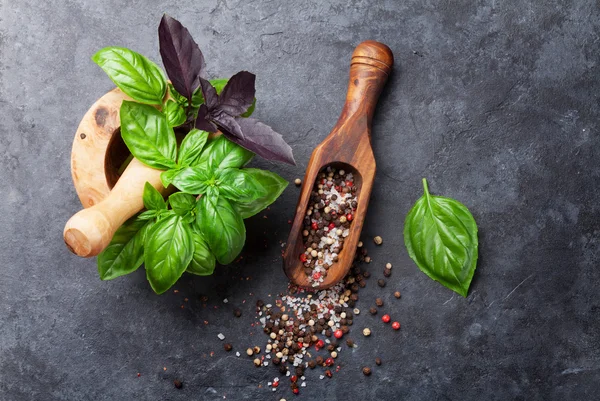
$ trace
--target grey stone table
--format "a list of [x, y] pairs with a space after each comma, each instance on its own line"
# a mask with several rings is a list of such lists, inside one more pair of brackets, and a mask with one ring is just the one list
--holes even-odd
[[[390, 45], [398, 61], [375, 115], [372, 140], [379, 168], [364, 234], [374, 260], [367, 268], [380, 277], [384, 262], [394, 263], [393, 274], [384, 292], [371, 280], [357, 305], [365, 310], [381, 295], [404, 326], [399, 333], [384, 329], [378, 320], [363, 312], [352, 329], [371, 327], [375, 334], [351, 351], [344, 348], [337, 360], [343, 369], [330, 380], [319, 380], [311, 370], [301, 399], [448, 400], [596, 400], [600, 391], [600, 200], [600, 82], [599, 77], [600, 13], [593, 1], [307, 1], [246, 1], [228, 0], [164, 2], [160, 1], [0, 1], [0, 158], [3, 189], [0, 207], [0, 399], [10, 401], [41, 400], [220, 400], [293, 398], [287, 384], [274, 394], [265, 386], [277, 373], [272, 367], [255, 369], [250, 360], [225, 353], [216, 334], [223, 332], [238, 350], [266, 340], [258, 328], [252, 327], [256, 299], [270, 300], [287, 287], [280, 260], [281, 241], [285, 241], [298, 192], [292, 185], [268, 212], [247, 221], [249, 237], [242, 262], [219, 270], [213, 278], [184, 277], [171, 292], [157, 297], [146, 282], [143, 271], [108, 283], [98, 280], [94, 259], [79, 259], [68, 252], [61, 239], [64, 222], [81, 207], [71, 182], [69, 163], [71, 144], [78, 122], [90, 104], [113, 86], [89, 57], [104, 45], [125, 45], [159, 61], [156, 30], [162, 12], [168, 12], [188, 26], [205, 52], [210, 76], [230, 75], [243, 68], [257, 73], [258, 116], [281, 132], [293, 147], [299, 166], [292, 167], [256, 160], [254, 165], [273, 169], [289, 180], [302, 176], [312, 148], [323, 139], [338, 117], [345, 95], [350, 53], [361, 40], [374, 39]], [[480, 262], [468, 298], [461, 298], [424, 275], [410, 260], [403, 245], [402, 222], [412, 203], [421, 195], [421, 177], [429, 178], [431, 192], [459, 199], [472, 210], [480, 229]], [[385, 243], [376, 249], [369, 239], [380, 234]], [[363, 364], [374, 367], [371, 377], [361, 375]], [[231, 316], [236, 306], [244, 312], [239, 320]], [[383, 357], [384, 364], [375, 370], [374, 357]], [[404, 296], [397, 302], [391, 295], [397, 288]], [[173, 379], [183, 380], [183, 389], [173, 387]], [[201, 295], [210, 298], [204, 308]]]

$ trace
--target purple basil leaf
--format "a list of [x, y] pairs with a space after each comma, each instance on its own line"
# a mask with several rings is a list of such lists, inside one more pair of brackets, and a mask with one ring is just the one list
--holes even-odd
[[216, 90], [209, 81], [201, 77], [199, 77], [200, 84], [204, 99], [204, 101], [207, 107], [209, 112], [211, 111], [218, 105], [219, 97], [216, 92]]
[[203, 55], [198, 46], [187, 29], [177, 20], [164, 13], [158, 28], [161, 58], [168, 76], [177, 92], [183, 95], [189, 100], [199, 85], [199, 79], [204, 73], [205, 63]]
[[241, 128], [244, 135], [243, 139], [238, 138], [225, 131], [223, 132], [226, 137], [235, 143], [249, 150], [266, 159], [271, 160], [284, 162], [292, 165], [296, 165], [293, 155], [291, 147], [284, 141], [283, 137], [267, 125], [262, 123], [255, 119], [251, 118], [235, 118]]
[[217, 131], [217, 127], [215, 124], [208, 120], [209, 115], [208, 114], [208, 110], [205, 104], [202, 104], [199, 109], [195, 124], [195, 128], [209, 132], [213, 133]]
[[231, 137], [235, 137], [239, 139], [244, 139], [244, 135], [242, 130], [239, 125], [237, 119], [224, 112], [220, 111], [215, 113], [211, 113], [211, 121], [216, 124], [225, 131], [227, 131]]
[[240, 116], [241, 114], [245, 113], [252, 104], [255, 96], [255, 75], [247, 71], [241, 71], [230, 78], [223, 90], [219, 96], [219, 109], [234, 117]]

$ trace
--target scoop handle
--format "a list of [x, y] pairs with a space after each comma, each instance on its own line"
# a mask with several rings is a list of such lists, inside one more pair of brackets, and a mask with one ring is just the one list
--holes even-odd
[[366, 117], [366, 124], [370, 127], [374, 111], [380, 94], [391, 72], [394, 62], [394, 58], [392, 52], [389, 47], [382, 43], [374, 41], [368, 40], [359, 44], [355, 49], [352, 55], [348, 88], [345, 105], [340, 118], [340, 122], [358, 114]]
[[78, 256], [87, 257], [96, 256], [108, 246], [116, 230], [127, 220], [143, 208], [143, 189], [147, 181], [162, 193], [166, 193], [160, 178], [161, 171], [145, 166], [134, 157], [107, 197], [96, 205], [80, 211], [70, 218], [66, 224], [63, 232], [64, 240], [68, 248]]

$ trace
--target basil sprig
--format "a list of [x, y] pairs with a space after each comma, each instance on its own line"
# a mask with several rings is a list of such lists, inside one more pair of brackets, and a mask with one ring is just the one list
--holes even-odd
[[423, 178], [424, 195], [419, 198], [408, 214], [404, 226], [404, 239], [409, 255], [421, 270], [430, 277], [450, 289], [466, 297], [476, 268], [478, 253], [477, 225], [472, 215], [464, 205], [456, 200], [440, 196], [434, 196], [429, 193], [427, 181]]
[[[274, 172], [245, 167], [256, 154], [268, 159], [294, 163], [291, 149], [281, 136], [267, 126], [250, 117], [255, 107], [255, 75], [243, 70], [229, 79], [207, 79], [203, 54], [187, 29], [169, 15], [164, 15], [159, 26], [160, 53], [170, 83], [156, 64], [136, 52], [121, 47], [107, 47], [96, 53], [92, 58], [133, 101], [123, 101], [120, 111], [121, 137], [134, 157], [149, 167], [161, 170], [161, 181], [165, 187], [174, 186], [177, 190], [166, 199], [150, 183], [146, 183], [142, 196], [145, 209], [118, 229], [110, 244], [98, 257], [98, 269], [101, 279], [108, 280], [133, 272], [143, 263], [152, 289], [160, 295], [174, 285], [184, 272], [202, 276], [213, 274], [216, 263], [227, 264], [233, 262], [240, 254], [246, 239], [244, 220], [266, 208], [278, 198], [288, 183]], [[219, 129], [223, 135], [209, 135]]]

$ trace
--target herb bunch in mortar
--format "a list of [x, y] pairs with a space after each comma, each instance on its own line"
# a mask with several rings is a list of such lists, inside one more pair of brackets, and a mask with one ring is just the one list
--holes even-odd
[[[133, 272], [144, 263], [148, 282], [157, 294], [165, 292], [186, 272], [198, 275], [212, 275], [216, 263], [229, 264], [237, 258], [245, 243], [246, 233], [243, 220], [256, 214], [274, 202], [289, 183], [271, 171], [245, 167], [255, 154], [267, 159], [295, 164], [290, 146], [270, 127], [250, 117], [255, 107], [255, 75], [243, 70], [228, 79], [207, 80], [203, 54], [187, 29], [174, 19], [164, 14], [159, 27], [160, 54], [170, 83], [156, 64], [136, 52], [120, 47], [107, 47], [97, 52], [92, 58], [121, 90], [134, 100], [122, 102], [120, 111], [121, 135], [132, 155], [147, 166], [162, 170], [161, 179], [165, 187], [172, 185], [179, 190], [165, 199], [152, 185], [146, 183], [143, 195], [145, 210], [127, 221], [115, 234], [110, 244], [98, 257], [98, 269], [101, 279], [108, 280]], [[184, 135], [179, 147], [175, 131]]]

